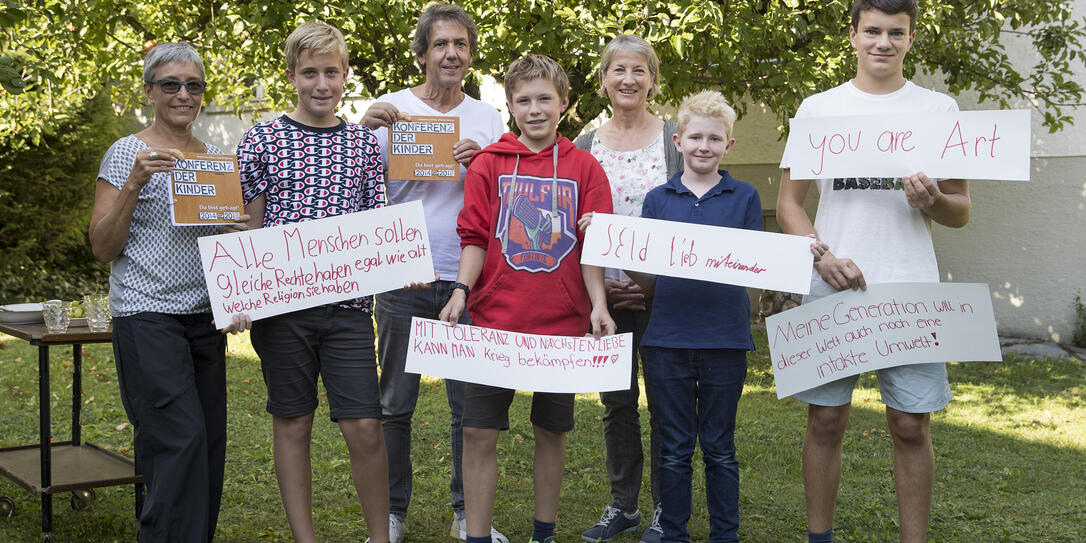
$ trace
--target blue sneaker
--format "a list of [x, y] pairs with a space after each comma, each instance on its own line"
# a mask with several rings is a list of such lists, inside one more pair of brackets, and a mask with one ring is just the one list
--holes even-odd
[[641, 520], [639, 511], [630, 516], [619, 509], [611, 506], [606, 506], [599, 522], [585, 531], [582, 536], [583, 540], [589, 542], [602, 542], [609, 541], [615, 536], [621, 533], [630, 532], [638, 530]]
[[640, 543], [660, 543], [663, 533], [660, 523], [661, 508], [657, 506], [654, 511], [651, 523], [645, 531], [640, 539]]

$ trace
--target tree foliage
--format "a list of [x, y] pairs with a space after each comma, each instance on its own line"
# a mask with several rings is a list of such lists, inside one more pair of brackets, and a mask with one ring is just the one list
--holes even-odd
[[[421, 3], [414, 1], [311, 0], [294, 2], [122, 0], [0, 0], [0, 53], [12, 58], [26, 85], [23, 93], [0, 92], [0, 131], [35, 139], [45, 125], [58, 123], [83, 96], [107, 89], [118, 108], [139, 103], [141, 59], [147, 45], [180, 38], [192, 42], [204, 57], [209, 81], [208, 98], [239, 111], [258, 106], [285, 110], [294, 96], [283, 75], [282, 44], [287, 34], [301, 21], [320, 19], [340, 27], [347, 35], [355, 94], [373, 96], [421, 81], [409, 44]], [[476, 17], [481, 39], [472, 77], [487, 74], [500, 78], [507, 63], [528, 51], [552, 55], [570, 72], [572, 108], [560, 129], [570, 135], [606, 108], [605, 101], [595, 95], [598, 54], [604, 43], [619, 32], [634, 32], [651, 41], [661, 56], [666, 102], [674, 102], [694, 90], [717, 87], [742, 107], [745, 99], [767, 104], [782, 120], [791, 116], [804, 96], [846, 81], [854, 73], [854, 58], [847, 41], [849, 4], [846, 0], [687, 0], [620, 2], [608, 0], [521, 0], [510, 2], [463, 0], [459, 3]], [[1066, 109], [1083, 101], [1083, 85], [1072, 79], [1073, 67], [1086, 63], [1083, 47], [1086, 25], [1071, 14], [1072, 0], [923, 0], [915, 50], [908, 57], [907, 71], [938, 74], [953, 92], [972, 91], [1003, 106], [1025, 100], [1037, 105], [1049, 130], [1056, 130], [1071, 121]], [[1004, 44], [1009, 40], [1021, 41], [1035, 54], [1012, 63]], [[254, 97], [258, 82], [265, 93]]]

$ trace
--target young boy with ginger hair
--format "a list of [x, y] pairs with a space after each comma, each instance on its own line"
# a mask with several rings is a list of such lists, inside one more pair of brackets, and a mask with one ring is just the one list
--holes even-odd
[[[569, 80], [557, 62], [545, 56], [527, 55], [509, 66], [504, 81], [509, 108], [521, 134], [507, 133], [474, 156], [465, 180], [465, 203], [457, 221], [462, 250], [456, 283], [440, 318], [455, 324], [466, 307], [475, 325], [524, 333], [573, 336], [613, 334], [616, 326], [607, 311], [602, 268], [579, 264], [583, 238], [576, 221], [588, 211], [612, 212], [611, 190], [601, 166], [591, 155], [557, 133], [557, 125], [568, 104]], [[508, 428], [508, 409], [515, 395], [513, 390], [469, 383], [465, 391], [463, 467], [468, 543], [489, 543], [498, 473], [496, 447], [500, 431]], [[565, 433], [573, 428], [574, 394], [533, 393], [531, 417], [535, 437], [534, 480], [534, 518], [532, 542], [552, 543], [565, 458]]]
[[[273, 418], [273, 443], [275, 467], [286, 516], [296, 542], [316, 542], [312, 516], [312, 489], [310, 441], [315, 410], [318, 404], [317, 381], [319, 375], [325, 386], [332, 421], [337, 422], [348, 447], [351, 473], [373, 543], [388, 543], [388, 465], [382, 431], [370, 297], [363, 297], [273, 316], [252, 323], [251, 340], [259, 356], [268, 393], [267, 409]], [[283, 225], [381, 207], [385, 202], [380, 150], [375, 135], [364, 126], [343, 121], [335, 115], [348, 73], [346, 45], [341, 31], [326, 24], [313, 22], [300, 25], [285, 41], [286, 75], [297, 92], [297, 108], [281, 117], [252, 126], [242, 138], [237, 151], [246, 213], [252, 217], [248, 228]]]

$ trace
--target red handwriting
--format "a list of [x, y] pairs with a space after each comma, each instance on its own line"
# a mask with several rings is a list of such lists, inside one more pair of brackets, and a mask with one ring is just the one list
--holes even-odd
[[919, 336], [914, 339], [906, 341], [902, 341], [890, 342], [884, 339], [880, 342], [876, 339], [875, 344], [878, 353], [882, 356], [888, 356], [897, 352], [905, 352], [920, 349], [928, 348], [933, 346], [933, 340], [925, 336]]
[[[684, 237], [679, 243], [679, 247], [676, 249], [676, 238], [672, 236], [669, 258], [669, 266], [689, 267], [693, 266], [698, 262], [698, 256], [694, 252], [694, 240], [688, 240]], [[678, 251], [678, 260], [676, 260], [676, 251]]]
[[[812, 148], [820, 151], [819, 170], [811, 170], [813, 174], [817, 175], [821, 173], [824, 167], [825, 153], [827, 147], [832, 154], [841, 154], [847, 148], [854, 152], [858, 150], [861, 142], [862, 131], [858, 131], [855, 136], [856, 140], [853, 146], [852, 134], [843, 135], [838, 132], [829, 137], [827, 143], [827, 137], [823, 136], [821, 141], [816, 145], [810, 134], [808, 136], [809, 142]], [[837, 148], [834, 151], [835, 143]]]
[[396, 219], [390, 226], [376, 226], [373, 232], [376, 239], [375, 245], [379, 246], [386, 243], [413, 242], [418, 240], [422, 237], [422, 233], [418, 228], [412, 227], [405, 227], [403, 223], [403, 219]]
[[879, 135], [876, 142], [876, 147], [879, 151], [892, 153], [900, 149], [902, 152], [909, 152], [915, 149], [915, 146], [906, 147], [906, 142], [913, 134], [912, 130], [901, 132], [895, 132], [887, 130]]
[[239, 237], [238, 240], [240, 263], [221, 242], [215, 241], [215, 247], [209, 268], [209, 272], [214, 270], [216, 264], [220, 258], [225, 258], [234, 264], [235, 267], [247, 269], [254, 268], [268, 268], [267, 264], [274, 260], [274, 254], [270, 252], [265, 252], [258, 256], [252, 238], [247, 238], [249, 247], [247, 251], [245, 244], [246, 239]]
[[638, 232], [627, 227], [622, 227], [618, 232], [614, 232], [616, 225], [609, 223], [607, 227], [608, 247], [600, 256], [606, 256], [611, 253], [618, 258], [623, 258], [627, 252], [624, 250], [628, 245], [629, 259], [643, 262], [647, 260], [649, 243], [651, 239], [651, 233], [645, 233], [642, 245], [638, 246]]
[[739, 271], [748, 271], [757, 275], [767, 269], [759, 267], [757, 263], [749, 265], [740, 263], [741, 262], [732, 259], [732, 252], [720, 259], [707, 258], [705, 265], [708, 268], [718, 268], [722, 267]]
[[863, 352], [856, 353], [855, 351], [850, 349], [847, 355], [843, 352], [837, 353], [828, 357], [828, 361], [821, 364], [817, 367], [817, 371], [819, 378], [824, 378], [828, 370], [830, 375], [870, 362], [866, 359], [867, 353]]
[[[948, 137], [940, 158], [945, 158], [947, 151], [952, 148], [959, 147], [963, 157], [968, 157], [967, 150], [967, 143], [962, 133], [960, 125], [960, 121], [956, 121]], [[990, 139], [983, 136], [979, 136], [974, 139], [974, 157], [980, 157], [980, 146], [983, 142], [989, 144], [989, 156], [995, 159], [995, 143], [1002, 138], [997, 135], [998, 123], [993, 123], [992, 135]]]

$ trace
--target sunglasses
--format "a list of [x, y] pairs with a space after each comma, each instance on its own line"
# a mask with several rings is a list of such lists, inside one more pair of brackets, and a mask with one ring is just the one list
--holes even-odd
[[204, 81], [191, 81], [183, 82], [176, 80], [168, 80], [156, 80], [148, 81], [149, 84], [155, 85], [159, 85], [162, 91], [167, 94], [177, 94], [183, 86], [190, 95], [201, 95], [205, 90], [208, 84]]

